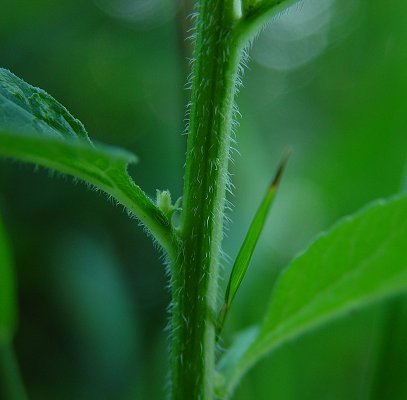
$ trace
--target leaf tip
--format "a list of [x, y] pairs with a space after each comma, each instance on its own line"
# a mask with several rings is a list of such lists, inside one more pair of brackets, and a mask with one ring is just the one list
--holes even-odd
[[293, 150], [290, 146], [285, 152], [283, 156], [282, 160], [281, 160], [276, 173], [270, 185], [269, 189], [270, 191], [275, 190], [278, 186], [281, 180], [283, 174], [286, 168], [287, 163], [290, 157], [293, 152]]

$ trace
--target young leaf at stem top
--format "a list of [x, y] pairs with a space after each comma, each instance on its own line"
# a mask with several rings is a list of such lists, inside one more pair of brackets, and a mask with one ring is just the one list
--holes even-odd
[[271, 18], [299, 1], [300, 0], [242, 0], [242, 15], [237, 25], [235, 33], [242, 38], [244, 42], [248, 43], [255, 38], [262, 28]]
[[259, 237], [262, 231], [268, 215], [268, 213], [275, 198], [278, 186], [285, 168], [290, 152], [287, 153], [281, 162], [275, 175], [256, 213], [251, 224], [234, 263], [226, 291], [224, 302], [218, 317], [217, 324], [217, 336], [219, 336], [223, 327], [226, 316], [230, 308], [237, 291], [239, 288], [247, 270]]

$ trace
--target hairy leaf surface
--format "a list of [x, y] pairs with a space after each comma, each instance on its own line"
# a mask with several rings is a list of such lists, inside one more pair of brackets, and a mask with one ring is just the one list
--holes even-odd
[[407, 290], [407, 198], [400, 198], [371, 205], [355, 215], [344, 219], [316, 241], [306, 252], [294, 260], [288, 268], [283, 272], [276, 285], [264, 321], [258, 330], [252, 330], [249, 336], [245, 335], [245, 348], [232, 347], [220, 362], [219, 369], [223, 376], [218, 392], [223, 396], [230, 394], [241, 376], [260, 358], [288, 341], [298, 337], [328, 321], [377, 301], [390, 297]]

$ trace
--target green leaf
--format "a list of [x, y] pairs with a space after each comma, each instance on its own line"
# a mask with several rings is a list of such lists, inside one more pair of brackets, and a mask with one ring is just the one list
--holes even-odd
[[16, 291], [15, 287], [14, 272], [13, 266], [6, 236], [1, 219], [0, 217], [0, 346], [10, 343], [12, 339], [15, 330], [17, 318]]
[[82, 124], [76, 119], [59, 103], [45, 92], [26, 83], [7, 70], [0, 68], [0, 154], [6, 156], [33, 163], [73, 175], [105, 190], [114, 187], [114, 178], [117, 173], [123, 174], [128, 163], [136, 161], [136, 157], [130, 153], [112, 147], [102, 146], [94, 146], [90, 140]]
[[66, 108], [44, 91], [28, 84], [5, 69], [0, 69], [0, 156], [10, 157], [26, 162], [32, 163], [76, 177], [111, 195], [139, 218], [153, 234], [161, 245], [170, 253], [173, 251], [173, 238], [171, 225], [168, 219], [137, 185], [132, 180], [127, 172], [128, 164], [138, 161], [134, 155], [124, 150], [99, 144], [95, 146], [89, 138], [82, 124], [69, 113]]
[[256, 335], [251, 335], [249, 344], [246, 339], [246, 350], [240, 351], [234, 347], [225, 354], [218, 367], [223, 378], [217, 392], [224, 397], [230, 394], [243, 374], [263, 356], [289, 341], [302, 335], [333, 319], [343, 316], [350, 312], [407, 290], [407, 197], [374, 203], [352, 217], [346, 218], [321, 237], [302, 255], [295, 259], [281, 275], [275, 287], [267, 313]]
[[274, 201], [276, 194], [288, 157], [290, 153], [287, 154], [279, 165], [277, 172], [270, 185], [254, 217], [234, 263], [226, 290], [224, 302], [218, 317], [217, 328], [217, 336], [219, 337], [226, 317], [236, 293], [240, 286], [245, 275], [252, 257], [255, 248], [267, 218], [270, 208]]

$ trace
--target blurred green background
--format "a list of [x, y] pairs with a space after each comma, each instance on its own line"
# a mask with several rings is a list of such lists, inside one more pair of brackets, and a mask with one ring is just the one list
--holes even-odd
[[[255, 42], [238, 101], [241, 114], [231, 172], [235, 187], [224, 249], [231, 258], [235, 256], [251, 218], [283, 152], [290, 145], [294, 151], [275, 206], [226, 326], [224, 346], [228, 346], [235, 332], [256, 322], [263, 314], [277, 273], [323, 229], [372, 200], [407, 191], [407, 3], [402, 0], [303, 0], [273, 22]], [[91, 400], [164, 399], [167, 371], [166, 311], [169, 301], [166, 276], [156, 251], [135, 221], [130, 221], [123, 210], [81, 185], [27, 165], [0, 160], [0, 209], [7, 227], [17, 269], [21, 315], [15, 346], [31, 400]], [[92, 139], [125, 147], [139, 155], [140, 163], [131, 169], [132, 177], [153, 197], [156, 188], [169, 189], [175, 198], [181, 195], [185, 147], [184, 124], [184, 105], [189, 97], [185, 87], [190, 44], [181, 39], [192, 22], [187, 18], [191, 4], [174, 0], [0, 0], [0, 65], [53, 95], [84, 123]], [[236, 399], [321, 400], [407, 399], [407, 301], [400, 298], [348, 316], [275, 352], [249, 373], [236, 393]], [[228, 275], [232, 262], [225, 256], [223, 274]]]

